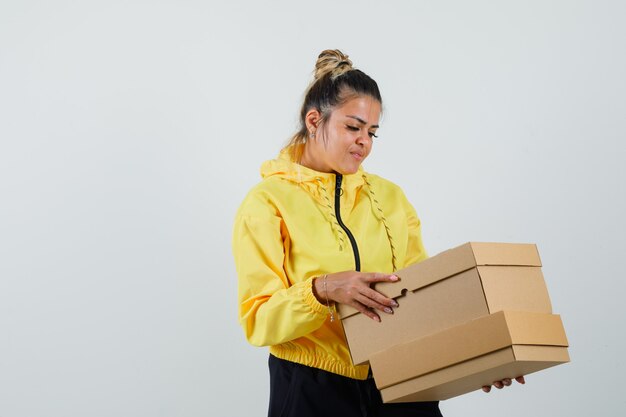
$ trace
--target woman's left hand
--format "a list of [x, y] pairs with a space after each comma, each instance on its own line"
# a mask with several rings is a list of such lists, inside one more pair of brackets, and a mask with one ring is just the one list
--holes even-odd
[[[504, 380], [498, 381], [493, 382], [493, 386], [494, 386], [499, 389], [501, 389], [506, 386], [510, 386], [512, 384], [512, 380], [508, 378], [505, 378]], [[524, 376], [520, 376], [515, 378], [516, 381], [521, 384], [525, 384], [525, 381]], [[484, 392], [488, 393], [491, 389], [491, 386], [483, 386], [482, 388]]]

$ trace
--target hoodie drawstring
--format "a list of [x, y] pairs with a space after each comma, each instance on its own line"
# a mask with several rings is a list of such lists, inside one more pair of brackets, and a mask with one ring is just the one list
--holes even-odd
[[[390, 246], [392, 258], [392, 271], [397, 271], [397, 261], [396, 250], [389, 226], [383, 210], [382, 211], [381, 205], [377, 198], [371, 183], [366, 175], [362, 173], [362, 176], [364, 183], [368, 188], [368, 193], [374, 209], [375, 214], [383, 224]], [[323, 179], [320, 177], [316, 177], [315, 179], [321, 189], [324, 201], [323, 205], [327, 215], [330, 220], [331, 227], [339, 243], [339, 250], [342, 251], [345, 246], [346, 248], [346, 239], [335, 215], [333, 205], [329, 197], [328, 189], [325, 185]]]
[[341, 226], [340, 226], [336, 217], [332, 203], [328, 195], [328, 191], [324, 184], [323, 180], [320, 176], [315, 178], [318, 183], [324, 197], [325, 204], [324, 205], [327, 210], [327, 215], [329, 215], [331, 226], [332, 229], [339, 242], [339, 250], [342, 251], [345, 246], [345, 240], [343, 231], [340, 231]]
[[388, 227], [386, 218], [370, 182], [365, 174], [362, 174], [362, 177], [369, 190], [370, 199], [375, 208], [379, 218], [384, 225], [388, 240], [390, 245], [392, 256], [392, 268], [394, 272], [397, 271], [396, 258], [396, 252], [393, 239], [391, 235], [390, 227]]

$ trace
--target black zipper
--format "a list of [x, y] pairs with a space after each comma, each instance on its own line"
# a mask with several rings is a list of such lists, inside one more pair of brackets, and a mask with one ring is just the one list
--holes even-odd
[[342, 192], [341, 186], [342, 182], [342, 174], [336, 174], [335, 202], [335, 212], [336, 218], [339, 224], [347, 235], [350, 241], [353, 250], [355, 261], [355, 270], [360, 272], [360, 258], [357, 243], [353, 235], [347, 227], [343, 222], [341, 218], [340, 211], [340, 199]]

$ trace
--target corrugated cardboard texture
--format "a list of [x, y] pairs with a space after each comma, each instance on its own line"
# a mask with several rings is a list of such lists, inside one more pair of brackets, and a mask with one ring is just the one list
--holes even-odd
[[481, 242], [470, 242], [475, 257], [476, 265], [499, 265], [522, 266], [534, 266], [541, 267], [542, 265], [536, 245], [532, 244], [489, 243]]
[[[443, 252], [435, 256], [396, 272], [402, 281], [394, 283], [381, 283], [376, 285], [376, 290], [391, 298], [395, 298], [401, 295], [404, 289], [411, 291], [424, 287], [446, 278], [480, 265], [533, 266], [540, 267], [541, 263], [536, 245], [532, 244], [502, 243], [487, 243], [471, 242]], [[358, 310], [346, 305], [338, 305], [339, 316], [343, 319], [355, 314], [359, 314]]]
[[551, 303], [541, 268], [537, 267], [493, 266], [478, 266], [477, 269], [479, 273], [490, 313], [504, 310], [523, 311], [545, 313], [552, 313]]
[[540, 268], [527, 266], [480, 266], [465, 271], [396, 298], [400, 306], [396, 308], [394, 316], [381, 313], [381, 323], [376, 322], [361, 314], [357, 314], [343, 319], [344, 329], [354, 364], [366, 363], [370, 356], [393, 346], [429, 335], [499, 310], [512, 310], [551, 313], [552, 309], [546, 286]]
[[495, 381], [533, 373], [563, 363], [569, 362], [568, 348], [553, 346], [513, 346], [451, 366], [389, 387], [380, 391], [384, 402], [400, 402], [444, 400], [476, 390]]
[[567, 346], [567, 339], [559, 316], [539, 313], [517, 312], [506, 312], [500, 311], [426, 337], [392, 347], [370, 357], [372, 371], [379, 389], [483, 355], [514, 345], [534, 345]]
[[443, 329], [461, 324], [471, 319], [489, 314], [483, 293], [481, 282], [476, 269], [472, 269], [415, 292], [410, 292], [403, 296], [397, 298], [399, 306], [393, 315], [381, 314], [381, 323], [376, 322], [361, 313], [343, 320], [344, 330], [347, 336], [353, 363], [358, 364], [367, 362], [371, 355], [395, 345], [399, 344], [437, 332]]

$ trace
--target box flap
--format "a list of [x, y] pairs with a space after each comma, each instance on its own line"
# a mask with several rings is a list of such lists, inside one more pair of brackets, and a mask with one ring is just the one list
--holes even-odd
[[498, 265], [521, 266], [535, 266], [540, 267], [542, 266], [538, 251], [535, 244], [510, 243], [500, 243], [470, 242], [476, 261], [476, 265]]
[[373, 355], [370, 359], [370, 364], [379, 389], [482, 355], [516, 344], [521, 345], [534, 345], [567, 346], [567, 339], [559, 316], [550, 314], [508, 311], [501, 311], [417, 340], [398, 345]]
[[552, 307], [545, 281], [540, 267], [524, 266], [477, 266], [478, 271], [490, 314], [502, 310], [508, 310], [547, 313], [552, 313]]
[[[390, 298], [396, 298], [406, 291], [414, 291], [444, 279], [480, 265], [536, 266], [541, 266], [539, 255], [535, 244], [501, 243], [490, 243], [470, 242], [445, 251], [421, 262], [395, 272], [401, 279], [397, 282], [376, 283], [375, 289]], [[343, 319], [359, 313], [355, 308], [339, 303], [338, 308], [339, 315]]]

